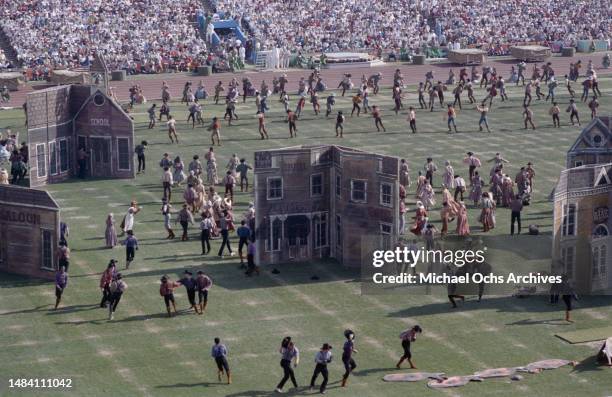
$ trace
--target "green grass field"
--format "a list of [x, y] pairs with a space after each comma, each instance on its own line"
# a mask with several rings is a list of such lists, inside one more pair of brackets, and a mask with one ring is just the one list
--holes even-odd
[[[612, 370], [595, 367], [591, 358], [597, 348], [591, 344], [571, 345], [555, 337], [556, 333], [608, 326], [612, 313], [609, 297], [584, 297], [577, 305], [573, 325], [562, 321], [562, 306], [549, 306], [543, 298], [518, 299], [507, 297], [490, 297], [479, 304], [471, 297], [454, 312], [443, 297], [410, 295], [361, 295], [357, 272], [331, 262], [276, 265], [282, 272], [275, 276], [266, 266], [260, 277], [244, 278], [236, 258], [201, 257], [195, 228], [190, 242], [166, 241], [159, 209], [161, 194], [159, 160], [163, 152], [182, 156], [187, 164], [194, 153], [203, 156], [210, 143], [208, 131], [185, 125], [187, 113], [183, 104], [173, 103], [173, 112], [179, 120], [180, 145], [169, 146], [164, 124], [147, 131], [145, 105], [135, 108], [137, 140], [148, 140], [148, 172], [132, 180], [102, 180], [76, 181], [47, 187], [62, 207], [62, 218], [70, 225], [72, 256], [70, 279], [61, 310], [53, 311], [54, 285], [2, 274], [0, 285], [0, 396], [58, 395], [52, 391], [7, 389], [8, 378], [73, 378], [73, 396], [270, 396], [282, 374], [277, 351], [281, 338], [291, 334], [303, 354], [297, 375], [300, 386], [308, 386], [315, 353], [324, 341], [333, 344], [336, 360], [330, 365], [330, 396], [556, 396], [606, 396], [612, 394]], [[414, 177], [429, 155], [442, 167], [447, 158], [459, 173], [468, 174], [461, 160], [469, 149], [485, 160], [499, 151], [511, 162], [507, 167], [512, 178], [521, 166], [532, 160], [537, 173], [533, 204], [525, 210], [523, 225], [538, 224], [544, 235], [533, 241], [529, 236], [509, 238], [509, 210], [499, 209], [495, 234], [496, 261], [507, 268], [516, 263], [549, 264], [552, 208], [547, 198], [565, 164], [565, 153], [581, 130], [568, 124], [567, 113], [562, 114], [563, 128], [553, 129], [545, 101], [533, 101], [537, 131], [523, 130], [521, 116], [522, 89], [510, 87], [511, 102], [495, 101], [489, 119], [493, 134], [477, 132], [478, 112], [467, 103], [456, 119], [460, 134], [447, 135], [445, 111], [417, 112], [419, 135], [410, 135], [405, 112], [394, 117], [388, 88], [370, 102], [381, 106], [387, 133], [376, 133], [371, 117], [347, 118], [344, 140], [334, 138], [334, 118], [315, 117], [309, 106], [298, 123], [299, 137], [290, 141], [280, 104], [273, 100], [268, 118], [269, 141], [259, 141], [253, 101], [237, 107], [240, 118], [233, 127], [222, 126], [223, 148], [216, 149], [220, 167], [225, 165], [233, 152], [253, 162], [253, 151], [302, 144], [335, 143], [407, 158]], [[487, 368], [522, 365], [545, 358], [561, 358], [579, 361], [580, 365], [527, 376], [521, 382], [493, 379], [445, 391], [429, 390], [425, 383], [383, 384], [382, 375], [393, 372], [401, 351], [398, 335], [408, 325], [419, 323], [425, 331], [412, 348], [416, 365], [423, 370], [463, 376]], [[112, 211], [119, 221], [133, 198], [145, 208], [137, 217], [135, 232], [142, 245], [130, 270], [124, 272], [128, 286], [113, 322], [106, 321], [107, 312], [99, 308], [99, 276], [111, 258], [124, 259], [124, 249], [104, 249], [104, 217]], [[185, 269], [203, 269], [215, 282], [205, 316], [196, 316], [186, 311], [173, 319], [166, 318], [163, 301], [158, 294], [158, 280], [164, 273], [176, 278]], [[357, 367], [347, 389], [340, 388], [342, 331], [347, 327], [357, 331]], [[220, 336], [229, 347], [234, 384], [218, 384], [210, 350], [213, 337]], [[0, 128], [23, 129], [22, 110], [0, 111]], [[604, 93], [599, 110], [611, 109], [612, 78], [600, 78]], [[205, 103], [205, 119], [224, 114], [224, 106]], [[243, 212], [251, 196], [238, 193], [236, 215]], [[470, 208], [470, 226], [479, 234], [478, 210]], [[179, 308], [187, 310], [186, 296], [182, 287], [176, 295]], [[336, 107], [350, 113], [350, 98], [340, 98]], [[563, 111], [569, 99], [561, 87], [556, 92]], [[590, 117], [584, 104], [579, 105], [584, 125]], [[407, 105], [416, 103], [415, 95], [408, 95]], [[313, 394], [303, 387], [295, 394]], [[409, 193], [410, 204], [414, 203], [413, 187]], [[315, 273], [321, 280], [310, 281]], [[485, 95], [478, 89], [477, 99]], [[438, 220], [437, 209], [432, 218]]]

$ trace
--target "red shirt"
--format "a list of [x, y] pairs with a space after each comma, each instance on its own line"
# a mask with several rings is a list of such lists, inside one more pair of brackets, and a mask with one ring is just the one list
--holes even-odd
[[178, 283], [169, 281], [168, 282], [162, 283], [160, 286], [160, 295], [163, 296], [169, 295], [173, 293], [174, 288], [178, 287], [179, 285]]
[[113, 269], [107, 269], [102, 275], [101, 279], [100, 280], [100, 288], [103, 288], [109, 286], [112, 280], [113, 274]]

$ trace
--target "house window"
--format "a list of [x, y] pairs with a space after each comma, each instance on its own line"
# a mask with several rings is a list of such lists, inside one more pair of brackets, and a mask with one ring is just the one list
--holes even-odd
[[381, 249], [386, 250], [390, 250], [391, 248], [391, 242], [392, 226], [391, 224], [381, 223], [380, 226], [380, 243]]
[[129, 138], [117, 138], [118, 158], [118, 169], [128, 171], [131, 169], [131, 154], [129, 148]]
[[52, 243], [53, 245], [52, 231], [43, 229], [42, 232], [42, 246], [41, 267], [44, 269], [54, 269], [53, 262], [53, 256]]
[[390, 207], [392, 206], [392, 196], [393, 188], [392, 184], [388, 183], [381, 183], [380, 188], [380, 205]]
[[583, 165], [583, 161], [579, 160], [575, 161], [574, 165], [575, 167], [579, 167]]
[[315, 174], [311, 176], [310, 180], [311, 184], [311, 196], [321, 196], [323, 193], [323, 179], [322, 174]]
[[565, 236], [575, 236], [576, 217], [577, 213], [576, 212], [576, 204], [567, 204], [563, 206], [563, 214], [562, 235]]
[[315, 240], [314, 243], [315, 248], [325, 247], [328, 246], [328, 228], [327, 215], [328, 214], [324, 213], [319, 216], [315, 216], [314, 221]]
[[341, 175], [336, 175], [335, 180], [336, 180], [335, 191], [336, 196], [340, 198], [341, 196], [341, 192], [342, 188], [341, 183], [342, 180]]
[[606, 226], [604, 225], [599, 225], [594, 229], [593, 234], [593, 238], [597, 238], [604, 237], [608, 236], [608, 230]]
[[67, 152], [66, 156], [68, 164], [68, 166], [67, 170], [71, 170], [73, 165], [73, 157], [75, 152], [73, 147], [73, 143], [69, 137], [67, 140], [66, 138], [67, 146]]
[[317, 150], [311, 152], [311, 164], [314, 165], [318, 165], [320, 164], [320, 160], [321, 152]]
[[367, 182], [362, 180], [351, 180], [351, 201], [356, 202], [363, 203], [367, 203], [367, 191], [366, 193], [367, 186]]
[[343, 246], [342, 245], [342, 221], [340, 216], [338, 214], [336, 217], [336, 245], [339, 247]]
[[270, 248], [271, 251], [278, 251], [280, 250], [282, 234], [282, 221], [277, 218], [272, 223], [270, 241], [271, 241]]
[[60, 168], [60, 172], [64, 172], [68, 171], [69, 167], [69, 158], [68, 141], [64, 139], [59, 141], [59, 156]]
[[561, 260], [563, 264], [564, 273], [570, 280], [573, 279], [574, 271], [574, 247], [567, 247], [562, 249], [561, 254]]
[[105, 101], [105, 96], [100, 93], [99, 92], [94, 95], [93, 101], [96, 106], [100, 106], [104, 105]]
[[607, 256], [607, 247], [604, 243], [604, 245], [596, 246], [594, 247], [592, 257], [592, 278], [595, 279], [601, 278], [605, 278], [606, 274], [606, 270], [607, 262], [606, 264]]
[[269, 177], [267, 180], [267, 200], [277, 200], [283, 198], [283, 188], [282, 177]]
[[45, 177], [47, 173], [46, 168], [46, 161], [45, 144], [37, 144], [36, 147], [37, 172], [37, 176], [40, 177]]
[[603, 139], [601, 135], [597, 134], [592, 137], [593, 145], [593, 146], [598, 147], [602, 146]]
[[50, 175], [54, 175], [58, 174], [57, 163], [57, 159], [56, 142], [54, 141], [49, 143], [49, 171]]

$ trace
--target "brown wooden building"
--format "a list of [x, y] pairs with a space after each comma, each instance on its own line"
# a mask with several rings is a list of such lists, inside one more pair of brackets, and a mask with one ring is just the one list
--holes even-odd
[[304, 261], [319, 258], [334, 258], [347, 266], [359, 266], [362, 262], [362, 238], [375, 239], [377, 244], [390, 248], [397, 239], [399, 228], [399, 158], [371, 153], [340, 146], [322, 145], [318, 146], [302, 146], [255, 152], [255, 198], [257, 241], [256, 255], [259, 263], [280, 263], [288, 261]]
[[134, 144], [133, 122], [117, 103], [95, 86], [70, 85], [51, 88], [30, 93], [27, 98], [28, 124], [28, 141], [30, 153], [30, 186], [34, 187], [63, 181], [78, 174], [77, 154], [82, 146], [88, 154], [86, 175], [90, 177], [109, 178], [133, 178], [134, 172], [132, 156]]
[[579, 166], [562, 171], [561, 175], [554, 192], [553, 269], [557, 274], [567, 274], [579, 294], [601, 293], [612, 294], [612, 236], [610, 232], [612, 225], [612, 220], [609, 213], [612, 206], [612, 163]]
[[56, 268], [56, 249], [59, 239], [60, 209], [49, 193], [39, 190], [9, 185], [0, 185], [0, 271], [25, 275], [42, 278], [53, 279]]

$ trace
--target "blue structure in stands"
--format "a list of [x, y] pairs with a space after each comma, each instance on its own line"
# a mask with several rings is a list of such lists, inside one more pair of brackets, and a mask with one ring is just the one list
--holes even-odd
[[[236, 21], [232, 19], [227, 19], [225, 20], [212, 21], [215, 31], [212, 37], [212, 44], [216, 46], [220, 43], [220, 38], [216, 31], [222, 29], [227, 29], [232, 31], [236, 38], [242, 41], [242, 43], [246, 43], [247, 38], [242, 31], [240, 27]], [[200, 14], [197, 18], [198, 24], [203, 32], [206, 32], [206, 20], [204, 16]]]

